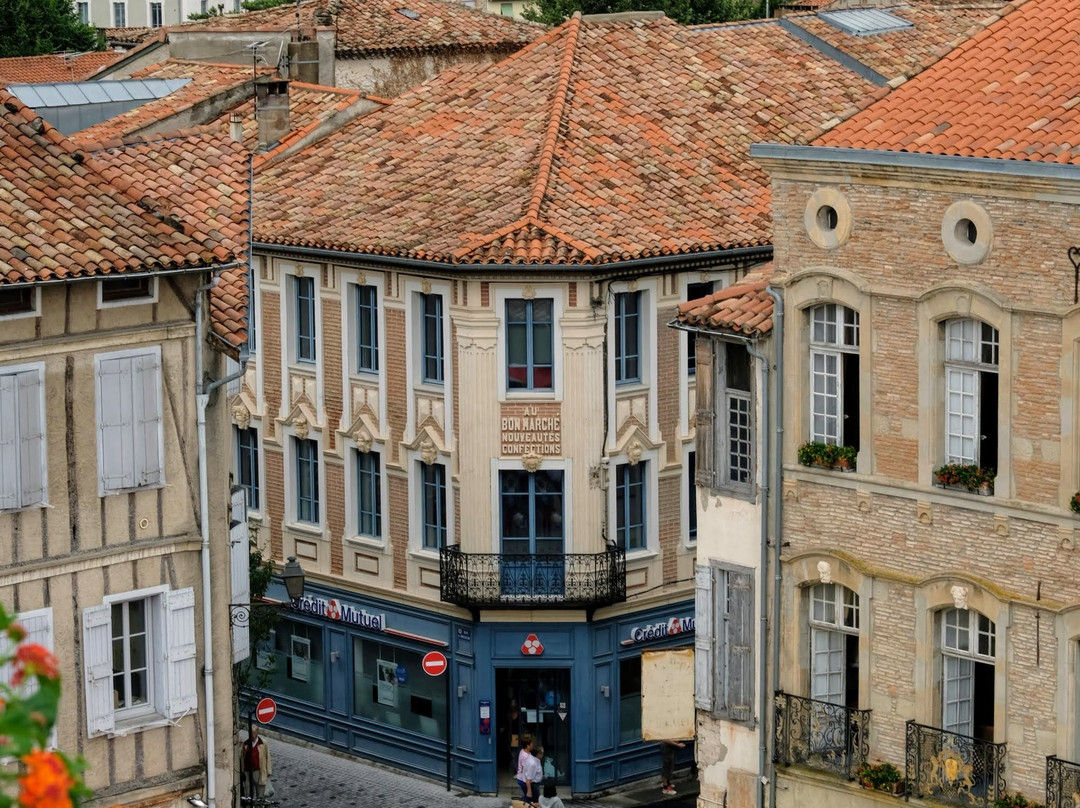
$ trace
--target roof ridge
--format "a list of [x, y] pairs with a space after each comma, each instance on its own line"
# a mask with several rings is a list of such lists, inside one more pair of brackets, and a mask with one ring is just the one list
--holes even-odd
[[534, 217], [524, 216], [511, 223], [502, 227], [497, 230], [473, 240], [451, 253], [452, 257], [460, 259], [487, 245], [516, 231], [533, 226], [578, 250], [591, 259], [596, 257], [600, 254], [595, 248], [576, 238], [567, 234], [560, 229], [549, 223], [544, 222]]
[[553, 105], [541, 149], [536, 180], [524, 219], [538, 219], [540, 207], [549, 182], [558, 138], [558, 131], [568, 105], [569, 86], [581, 28], [581, 12], [576, 12], [567, 24], [569, 41], [565, 51], [557, 80]]

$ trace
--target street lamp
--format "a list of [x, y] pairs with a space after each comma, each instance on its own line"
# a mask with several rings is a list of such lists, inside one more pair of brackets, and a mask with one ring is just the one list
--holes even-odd
[[281, 576], [287, 592], [290, 601], [294, 602], [300, 599], [303, 595], [305, 580], [305, 574], [303, 569], [295, 557], [289, 557], [287, 562], [282, 571]]

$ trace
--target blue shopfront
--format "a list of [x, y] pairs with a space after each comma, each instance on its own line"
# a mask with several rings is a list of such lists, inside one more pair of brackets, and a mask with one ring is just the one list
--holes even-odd
[[[521, 737], [528, 732], [545, 746], [545, 776], [559, 782], [567, 792], [586, 795], [658, 773], [657, 744], [641, 741], [640, 660], [642, 650], [693, 645], [693, 601], [689, 601], [593, 622], [474, 622], [308, 583], [304, 600], [277, 624], [267, 646], [254, 650], [251, 663], [264, 670], [265, 691], [279, 702], [274, 728], [342, 751], [437, 778], [445, 776], [449, 733], [451, 780], [460, 787], [491, 794], [509, 782]], [[429, 651], [444, 653], [449, 663], [445, 674], [430, 677], [420, 665]]]

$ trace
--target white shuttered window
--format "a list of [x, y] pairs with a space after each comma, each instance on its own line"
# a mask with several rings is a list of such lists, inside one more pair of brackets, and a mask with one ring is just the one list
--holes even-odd
[[46, 465], [44, 431], [44, 400], [43, 365], [0, 370], [0, 510], [24, 508], [46, 503]]
[[696, 573], [697, 595], [695, 614], [696, 649], [695, 654], [695, 700], [698, 708], [711, 710], [717, 717], [750, 724], [754, 723], [754, 624], [753, 571], [747, 568], [714, 565], [710, 567], [698, 567]]
[[[37, 644], [50, 651], [54, 650], [52, 607], [19, 613], [15, 619], [26, 630], [25, 644]], [[32, 677], [27, 677], [20, 686], [19, 691], [25, 695], [30, 695], [37, 691], [37, 681]], [[11, 663], [0, 667], [0, 682], [10, 687], [14, 670]], [[14, 648], [6, 636], [0, 635], [0, 652], [5, 656], [13, 652]], [[50, 747], [56, 747], [56, 728], [54, 725], [48, 742]]]
[[99, 468], [99, 496], [141, 487], [152, 487], [164, 484], [161, 397], [161, 371], [160, 348], [155, 348], [149, 351], [121, 352], [98, 355], [96, 359], [97, 371], [97, 409]]

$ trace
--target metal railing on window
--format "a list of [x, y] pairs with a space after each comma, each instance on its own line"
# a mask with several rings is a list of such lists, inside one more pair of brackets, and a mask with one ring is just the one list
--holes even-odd
[[782, 765], [800, 765], [837, 774], [848, 779], [853, 779], [859, 766], [867, 761], [869, 750], [869, 734], [870, 710], [856, 710], [827, 702], [789, 694], [781, 691], [775, 694], [775, 761]]
[[940, 802], [968, 806], [993, 806], [997, 798], [1007, 793], [1004, 771], [1006, 744], [992, 742], [909, 721], [906, 725], [906, 765], [905, 769], [906, 791], [909, 796], [923, 797]]
[[1046, 808], [1080, 808], [1080, 763], [1071, 762], [1051, 755], [1047, 758], [1046, 771]]

